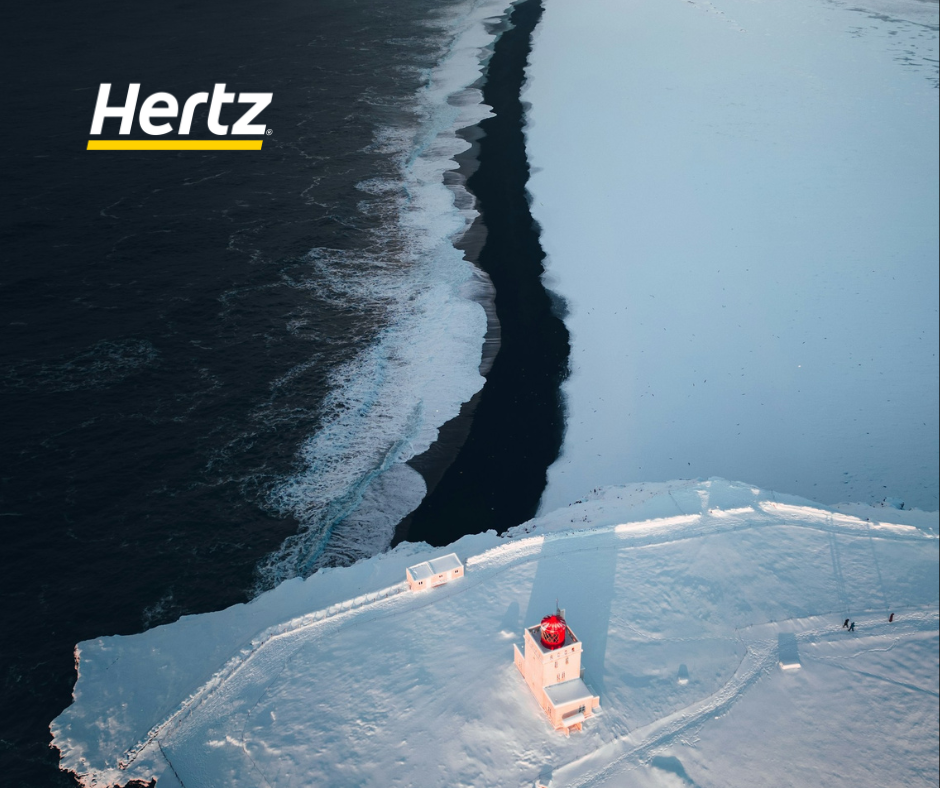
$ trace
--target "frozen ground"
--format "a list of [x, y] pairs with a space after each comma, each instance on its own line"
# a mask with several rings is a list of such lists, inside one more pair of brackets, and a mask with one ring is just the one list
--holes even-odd
[[534, 216], [541, 225], [550, 286], [568, 300], [572, 374], [564, 389], [569, 413], [562, 456], [550, 470], [541, 512], [565, 505], [598, 484], [720, 475], [826, 502], [881, 501], [886, 494], [931, 511], [938, 506], [938, 3], [916, 0], [585, 0], [576, 3], [548, 0], [534, 42], [524, 99], [530, 103], [527, 134]]
[[[113, 785], [158, 774], [158, 786], [525, 786], [541, 776], [556, 786], [934, 786], [938, 776], [938, 514], [857, 507], [853, 515], [817, 507], [807, 501], [717, 479], [600, 489], [588, 499], [518, 527], [505, 539], [491, 533], [466, 537], [453, 546], [467, 565], [466, 578], [418, 595], [403, 591], [404, 567], [444, 550], [408, 544], [348, 568], [321, 571], [307, 580], [291, 580], [245, 605], [183, 620], [136, 636], [103, 638], [78, 645], [76, 700], [51, 726], [65, 767], [79, 774], [85, 785]], [[512, 643], [521, 643], [522, 628], [553, 609], [557, 597], [584, 646], [585, 679], [601, 697], [601, 712], [569, 739], [551, 729], [512, 663]], [[846, 616], [857, 622], [855, 634], [840, 629]]]

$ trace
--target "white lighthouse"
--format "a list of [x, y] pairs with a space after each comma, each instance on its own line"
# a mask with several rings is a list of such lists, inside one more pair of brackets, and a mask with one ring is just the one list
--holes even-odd
[[555, 614], [544, 617], [540, 624], [526, 628], [524, 632], [524, 654], [514, 644], [514, 661], [536, 699], [548, 716], [554, 728], [568, 733], [571, 728], [581, 730], [583, 721], [599, 707], [599, 699], [584, 682], [581, 664], [583, 645], [566, 623], [563, 611], [557, 610]]

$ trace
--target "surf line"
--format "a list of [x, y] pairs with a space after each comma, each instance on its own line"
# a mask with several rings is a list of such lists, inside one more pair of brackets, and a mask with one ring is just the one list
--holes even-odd
[[[521, 96], [532, 37], [543, 11], [542, 0], [524, 0], [513, 7], [508, 26], [496, 42], [482, 83], [483, 101], [492, 107], [495, 115], [462, 132], [476, 154], [475, 161], [459, 161], [466, 177], [466, 188], [476, 199], [480, 225], [471, 227], [461, 243], [467, 257], [488, 275], [495, 289], [495, 310], [499, 328], [499, 348], [480, 393], [463, 408], [459, 416], [441, 428], [439, 443], [409, 463], [425, 477], [429, 491], [421, 505], [398, 525], [393, 545], [405, 540], [444, 546], [464, 535], [494, 529], [501, 532], [534, 516], [547, 479], [547, 469], [558, 456], [564, 431], [564, 410], [560, 387], [568, 373], [569, 335], [564, 323], [565, 303], [546, 289], [542, 282], [544, 253], [539, 242], [540, 230], [532, 216], [526, 190], [529, 174], [524, 135], [525, 114]], [[490, 362], [484, 349], [484, 368]]]

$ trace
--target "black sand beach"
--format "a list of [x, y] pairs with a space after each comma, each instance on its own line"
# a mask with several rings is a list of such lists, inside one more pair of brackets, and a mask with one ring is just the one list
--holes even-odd
[[[496, 115], [480, 123], [479, 165], [466, 184], [476, 197], [487, 234], [476, 262], [490, 277], [496, 289], [495, 305], [500, 327], [500, 347], [481, 394], [465, 407], [461, 415], [442, 429], [439, 444], [410, 463], [424, 475], [431, 491], [417, 510], [399, 526], [396, 541], [423, 541], [442, 546], [464, 535], [494, 529], [501, 531], [533, 517], [545, 486], [547, 468], [557, 457], [563, 433], [563, 408], [559, 387], [566, 375], [569, 350], [568, 333], [558, 313], [562, 311], [541, 283], [544, 255], [539, 242], [539, 230], [530, 213], [526, 190], [529, 173], [523, 130], [524, 110], [520, 97], [532, 34], [542, 14], [541, 0], [527, 0], [515, 8], [510, 19], [513, 25], [497, 42], [483, 88], [485, 102], [494, 108]], [[448, 451], [457, 447], [472, 413], [468, 437], [451, 465], [441, 473]]]

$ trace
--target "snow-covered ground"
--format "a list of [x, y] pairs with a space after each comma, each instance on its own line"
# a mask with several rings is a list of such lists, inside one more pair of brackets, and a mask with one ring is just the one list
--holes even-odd
[[938, 508], [938, 3], [924, 0], [548, 0], [535, 37], [524, 97], [528, 103], [527, 149], [534, 171], [529, 185], [547, 259], [547, 283], [569, 303], [573, 373], [564, 388], [569, 413], [562, 456], [552, 468], [540, 512], [563, 506], [597, 485], [720, 475], [830, 503], [898, 498], [917, 508]]
[[[465, 578], [418, 595], [404, 591], [404, 568], [441, 551], [410, 543], [356, 565], [286, 582], [247, 605], [193, 617], [134, 636], [103, 638], [78, 645], [76, 700], [51, 726], [65, 767], [79, 774], [84, 784], [100, 786], [159, 776], [158, 786], [524, 786], [551, 777], [553, 786], [818, 786], [935, 785], [938, 775], [938, 514], [857, 507], [854, 515], [817, 507], [807, 501], [717, 480], [605, 488], [585, 500], [520, 526], [504, 538], [491, 533], [466, 537], [453, 546], [468, 567]], [[557, 597], [584, 646], [585, 680], [601, 697], [601, 712], [568, 738], [553, 731], [513, 665], [512, 645], [522, 643], [522, 629], [553, 609]], [[840, 628], [846, 616], [857, 622], [854, 634]], [[782, 671], [780, 661], [801, 667]]]

